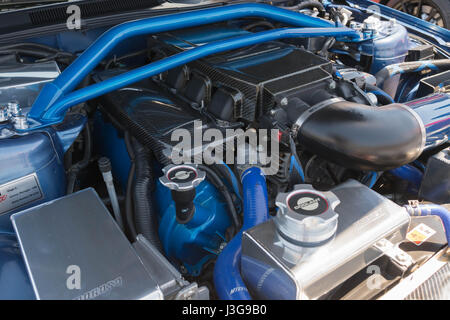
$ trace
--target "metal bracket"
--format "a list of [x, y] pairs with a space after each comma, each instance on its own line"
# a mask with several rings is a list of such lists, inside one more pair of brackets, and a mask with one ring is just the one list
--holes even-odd
[[386, 239], [381, 239], [373, 246], [377, 249], [384, 253], [388, 257], [397, 265], [405, 270], [412, 266], [414, 262], [411, 256], [407, 253], [398, 247], [398, 245], [394, 245], [393, 243]]
[[197, 283], [191, 283], [191, 284], [185, 287], [179, 291], [175, 297], [175, 300], [208, 300], [209, 298], [209, 291], [206, 286], [198, 287]]

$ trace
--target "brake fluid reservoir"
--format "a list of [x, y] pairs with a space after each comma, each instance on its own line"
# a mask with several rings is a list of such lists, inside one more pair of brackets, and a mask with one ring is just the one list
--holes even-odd
[[370, 73], [374, 74], [386, 66], [392, 64], [404, 62], [408, 52], [408, 34], [406, 28], [397, 23], [394, 19], [389, 21], [382, 21], [375, 16], [371, 16], [365, 20], [361, 27], [359, 26], [366, 35], [372, 37], [372, 39], [362, 42], [360, 49], [361, 53], [372, 57], [372, 61]]

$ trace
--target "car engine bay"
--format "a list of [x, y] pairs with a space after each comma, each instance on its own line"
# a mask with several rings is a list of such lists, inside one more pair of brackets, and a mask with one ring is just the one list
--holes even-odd
[[[279, 0], [263, 2], [216, 3], [189, 5], [173, 12], [153, 10], [152, 16], [94, 28], [36, 36], [20, 42], [0, 45], [0, 263], [0, 299], [163, 299], [170, 300], [207, 299], [243, 300], [258, 299], [406, 299], [449, 298], [450, 178], [450, 31], [433, 26], [442, 41], [419, 36], [417, 27], [367, 8], [369, 1]], [[446, 270], [447, 279], [432, 293], [417, 293], [424, 282], [404, 290], [399, 287], [431, 262], [440, 264], [436, 272]], [[81, 281], [67, 284], [72, 271], [81, 269]]]

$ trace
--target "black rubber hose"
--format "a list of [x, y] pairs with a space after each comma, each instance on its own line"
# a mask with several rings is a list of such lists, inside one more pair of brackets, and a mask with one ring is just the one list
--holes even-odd
[[[213, 168], [217, 170], [224, 179], [226, 179], [229, 184], [229, 185], [233, 187], [233, 191], [234, 190], [236, 186], [237, 188], [234, 193], [239, 193], [235, 196], [241, 197], [243, 191], [242, 188], [242, 184], [240, 180], [236, 178], [236, 176], [234, 172], [227, 168], [225, 164], [215, 164]], [[236, 185], [234, 188], [233, 179], [234, 180]]]
[[60, 52], [59, 50], [49, 46], [41, 44], [28, 42], [23, 42], [25, 43], [18, 43], [7, 45], [1, 46], [0, 49], [1, 50], [18, 48], [22, 48], [27, 47], [42, 50], [47, 51], [51, 53], [55, 53]]
[[68, 179], [66, 193], [70, 194], [74, 192], [76, 180], [80, 171], [88, 166], [92, 155], [92, 138], [90, 128], [88, 123], [83, 130], [84, 140], [85, 145], [84, 148], [84, 154], [82, 160], [76, 163], [69, 168], [68, 173]]
[[348, 168], [371, 171], [384, 171], [399, 167], [413, 161], [421, 154], [424, 147], [426, 136], [424, 125], [419, 116], [407, 106], [399, 104], [391, 104], [386, 106], [374, 107], [346, 101], [329, 101], [329, 104], [324, 103], [321, 108], [316, 105], [316, 111], [302, 114], [297, 123], [297, 142], [309, 150], [344, 167]]
[[113, 58], [107, 61], [105, 67], [105, 69], [109, 69], [112, 64], [123, 60], [126, 59], [141, 55], [145, 54], [149, 51], [146, 49], [130, 53], [122, 56]]
[[398, 74], [410, 73], [419, 72], [425, 70], [437, 70], [444, 71], [450, 69], [450, 59], [442, 59], [438, 60], [430, 60], [407, 62], [389, 65], [385, 67], [376, 73], [376, 83], [378, 87], [383, 88], [383, 83], [390, 78]]
[[299, 4], [297, 6], [297, 10], [300, 10], [310, 8], [308, 9], [314, 8], [318, 9], [321, 12], [325, 12], [325, 8], [324, 8], [323, 4], [318, 1], [314, 0], [309, 0], [307, 1], [303, 1]]
[[1, 50], [0, 48], [0, 55], [7, 54], [11, 54], [27, 56], [35, 58], [45, 58], [50, 56], [54, 54], [37, 50], [18, 48], [14, 48], [16, 49]]
[[199, 165], [198, 168], [206, 172], [207, 178], [222, 194], [227, 204], [229, 210], [228, 211], [236, 231], [240, 229], [240, 225], [239, 218], [234, 205], [231, 195], [229, 191], [223, 182], [217, 174], [210, 168], [204, 165]]
[[324, 45], [320, 51], [319, 50], [319, 55], [324, 56], [322, 57], [327, 57], [328, 51], [335, 43], [337, 41], [333, 38], [329, 38], [324, 44]]
[[22, 55], [32, 57], [39, 59], [55, 59], [59, 57], [64, 57], [73, 59], [77, 56], [72, 53], [59, 50], [45, 45], [33, 43], [16, 43], [18, 44], [13, 44], [0, 47], [0, 54], [9, 54], [13, 53], [17, 55]]
[[124, 141], [125, 139], [126, 148], [128, 152], [131, 164], [127, 182], [125, 204], [125, 219], [130, 238], [133, 242], [136, 239], [137, 235], [133, 214], [133, 185], [136, 168], [135, 163], [135, 156], [133, 148], [131, 144], [131, 139], [129, 133], [125, 131], [125, 136]]
[[265, 27], [269, 29], [274, 29], [275, 27], [271, 22], [262, 20], [264, 21], [259, 21], [252, 23], [248, 25], [243, 28], [246, 31], [250, 31], [255, 28], [258, 27]]
[[316, 0], [309, 0], [305, 1], [302, 1], [300, 4], [288, 7], [281, 7], [288, 10], [295, 10], [312, 9], [317, 8], [320, 13], [321, 17], [325, 12], [325, 8], [323, 5], [323, 4]]
[[162, 253], [162, 246], [158, 234], [158, 229], [156, 211], [154, 210], [153, 203], [151, 196], [151, 190], [153, 182], [153, 174], [151, 166], [151, 155], [149, 151], [135, 139], [132, 139], [132, 143], [135, 157], [135, 178], [133, 194], [134, 196], [134, 216], [136, 223], [137, 232], [141, 234]]

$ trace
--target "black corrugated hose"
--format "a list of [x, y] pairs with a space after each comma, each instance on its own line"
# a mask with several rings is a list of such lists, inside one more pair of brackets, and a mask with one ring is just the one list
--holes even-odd
[[134, 151], [135, 174], [135, 181], [133, 190], [134, 208], [134, 217], [135, 219], [137, 232], [141, 234], [153, 245], [162, 253], [162, 246], [158, 234], [158, 229], [156, 212], [154, 209], [151, 194], [151, 190], [153, 182], [153, 174], [151, 166], [151, 153], [141, 144], [136, 140], [132, 138], [132, 143]]
[[133, 185], [136, 168], [135, 161], [135, 154], [133, 148], [131, 144], [131, 138], [129, 132], [127, 131], [124, 138], [126, 146], [127, 152], [128, 152], [131, 164], [129, 173], [128, 178], [126, 190], [125, 211], [125, 219], [130, 239], [133, 242], [136, 238], [137, 234], [134, 221], [133, 210]]

